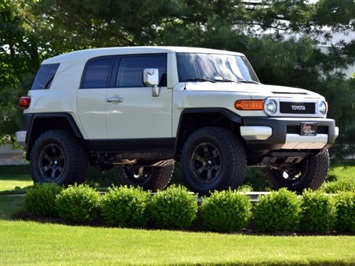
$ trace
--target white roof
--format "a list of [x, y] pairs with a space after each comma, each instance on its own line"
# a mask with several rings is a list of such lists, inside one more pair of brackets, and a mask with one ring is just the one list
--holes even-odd
[[100, 48], [81, 50], [68, 53], [53, 57], [43, 61], [44, 64], [51, 63], [59, 63], [65, 61], [87, 61], [88, 59], [100, 56], [111, 55], [136, 54], [161, 53], [169, 53], [173, 52], [182, 53], [201, 53], [220, 54], [224, 54], [243, 55], [240, 53], [230, 51], [220, 50], [205, 48], [189, 47], [169, 46], [135, 46], [133, 47], [114, 47]]

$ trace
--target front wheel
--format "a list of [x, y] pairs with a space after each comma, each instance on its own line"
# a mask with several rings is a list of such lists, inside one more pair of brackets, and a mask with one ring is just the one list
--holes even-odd
[[308, 188], [314, 190], [318, 189], [325, 181], [328, 174], [329, 166], [329, 154], [328, 150], [324, 150], [316, 155], [306, 157], [299, 163], [291, 166], [286, 169], [276, 168], [269, 168], [269, 180], [273, 189], [278, 189], [282, 187], [285, 187], [290, 190], [295, 192], [302, 193], [303, 190]]
[[219, 127], [205, 127], [197, 130], [189, 136], [183, 148], [181, 157], [182, 177], [186, 185], [193, 191], [205, 195], [215, 190], [224, 190], [229, 188], [234, 189], [241, 185], [245, 178], [247, 164], [245, 151], [241, 142], [233, 132], [227, 129]]
[[166, 188], [171, 180], [174, 169], [174, 163], [164, 166], [149, 167], [145, 166], [133, 165], [120, 165], [118, 168], [118, 176], [121, 184], [125, 185], [129, 185], [137, 187], [141, 187], [146, 190], [154, 190], [152, 191], [162, 190]]
[[83, 183], [86, 177], [89, 164], [88, 161], [88, 156], [80, 142], [73, 136], [65, 130], [50, 130], [43, 133], [38, 137], [33, 146], [31, 151], [30, 158], [31, 163], [30, 167], [33, 180], [37, 183], [53, 182], [59, 185], [67, 185], [77, 183]]

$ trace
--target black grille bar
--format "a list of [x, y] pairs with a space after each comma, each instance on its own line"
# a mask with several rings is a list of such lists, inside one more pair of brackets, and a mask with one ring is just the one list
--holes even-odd
[[280, 102], [280, 113], [289, 114], [315, 114], [315, 103], [304, 103], [286, 102]]

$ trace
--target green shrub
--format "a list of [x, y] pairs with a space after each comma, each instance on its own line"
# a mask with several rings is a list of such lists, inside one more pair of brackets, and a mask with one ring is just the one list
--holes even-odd
[[341, 179], [334, 181], [330, 182], [326, 182], [321, 188], [321, 191], [323, 191], [326, 193], [332, 193], [349, 192], [355, 191], [355, 179]]
[[278, 191], [274, 191], [269, 194], [259, 197], [259, 200], [255, 207], [254, 212], [254, 218], [257, 231], [264, 232], [291, 232], [297, 231], [299, 225], [301, 208], [300, 207], [300, 200], [295, 193], [283, 188]]
[[247, 195], [239, 193], [236, 191], [229, 190], [225, 191], [216, 191], [212, 193], [210, 197], [204, 197], [203, 202], [200, 208], [200, 212], [203, 224], [205, 226], [210, 230], [219, 232], [223, 232], [240, 231], [245, 227], [249, 220], [251, 216], [251, 211], [252, 205]]
[[197, 216], [198, 205], [197, 204], [197, 196], [191, 193], [185, 188], [181, 186], [176, 186], [174, 185], [169, 187], [164, 191], [160, 191], [151, 198], [148, 205], [148, 214], [151, 222], [155, 225], [162, 228], [171, 228], [186, 229], [190, 227]]
[[141, 188], [137, 188], [124, 186], [118, 187], [110, 188], [108, 192], [103, 197], [101, 203], [101, 210], [106, 223], [115, 226], [124, 227], [145, 226], [147, 222], [147, 216], [145, 212], [147, 204], [149, 200], [150, 194]]
[[336, 196], [337, 219], [336, 227], [337, 231], [342, 232], [355, 232], [355, 192], [343, 192]]
[[354, 192], [355, 190], [355, 175], [353, 174], [354, 170], [354, 165], [349, 165], [345, 164], [345, 165], [334, 166], [330, 169], [326, 184], [325, 182], [320, 189], [321, 190], [327, 193], [334, 193], [346, 192], [346, 191], [350, 192]]
[[59, 217], [68, 222], [75, 223], [81, 223], [91, 221], [96, 218], [96, 217], [99, 212], [100, 200], [100, 196], [96, 190], [86, 185], [74, 186], [70, 186], [66, 189], [61, 192], [57, 197], [56, 202], [56, 206], [58, 210]]
[[39, 216], [52, 217], [58, 217], [58, 212], [55, 204], [56, 196], [61, 192], [63, 188], [54, 183], [44, 183], [42, 184], [37, 184], [31, 188], [28, 189], [25, 196], [24, 203], [26, 210], [30, 212], [31, 214]]
[[325, 232], [333, 230], [336, 222], [336, 210], [335, 203], [334, 199], [330, 196], [324, 193], [320, 192], [313, 192], [308, 190], [303, 193], [301, 204], [301, 216], [300, 229], [301, 231], [314, 233]]

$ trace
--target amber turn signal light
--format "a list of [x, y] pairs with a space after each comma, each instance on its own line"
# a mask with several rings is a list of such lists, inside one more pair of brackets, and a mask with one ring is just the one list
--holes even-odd
[[29, 108], [31, 101], [31, 97], [29, 96], [24, 96], [20, 97], [18, 104], [18, 107], [22, 109], [26, 109]]
[[263, 110], [264, 108], [264, 100], [237, 100], [234, 105], [237, 110]]

